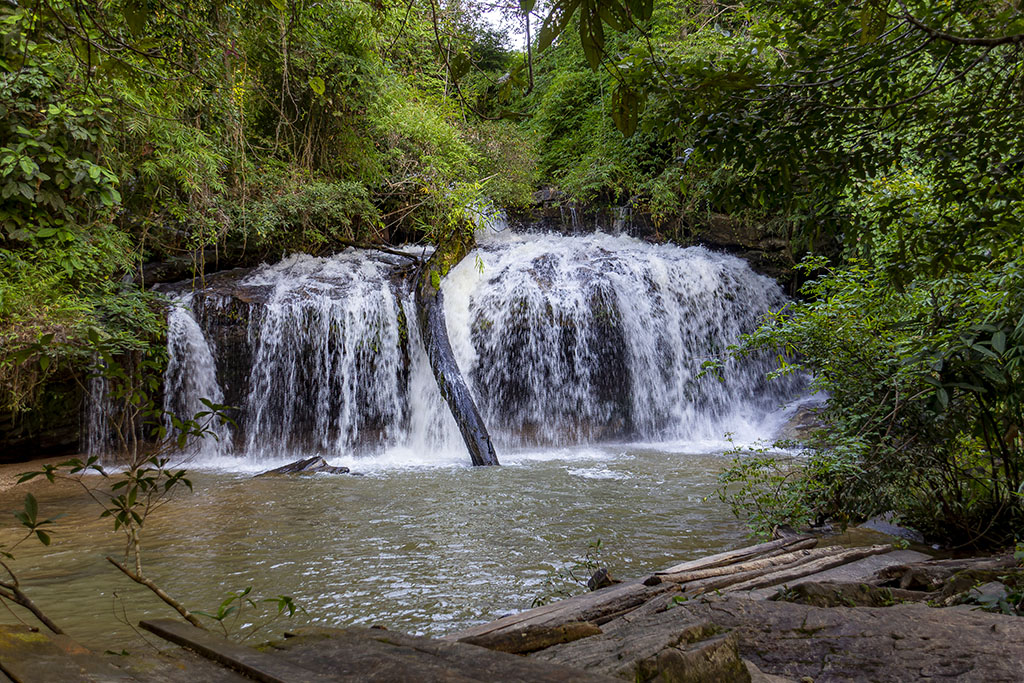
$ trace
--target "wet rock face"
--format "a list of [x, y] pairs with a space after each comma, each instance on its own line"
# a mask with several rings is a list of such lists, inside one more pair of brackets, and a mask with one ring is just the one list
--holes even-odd
[[73, 453], [77, 450], [80, 438], [80, 416], [82, 396], [81, 386], [72, 379], [61, 382], [54, 382], [44, 388], [40, 408], [34, 411], [22, 413], [12, 412], [0, 412], [0, 462], [21, 462], [40, 455]]
[[[193, 292], [191, 307], [199, 324], [210, 344], [216, 364], [217, 378], [223, 392], [224, 405], [237, 407], [245, 405], [245, 401], [251, 390], [250, 376], [253, 357], [253, 344], [250, 338], [250, 327], [252, 319], [267, 302], [272, 289], [265, 285], [245, 285], [245, 279], [254, 269], [240, 268], [208, 275], [202, 282], [187, 281], [158, 286], [157, 290], [174, 297]], [[227, 413], [239, 427], [233, 434], [239, 438], [245, 431], [247, 414], [244, 410], [232, 409]]]
[[[491, 337], [493, 310], [476, 307], [473, 337], [479, 360], [472, 376], [475, 385], [490, 388], [481, 397], [482, 409], [521, 445], [546, 445], [561, 439], [577, 442], [619, 440], [635, 435], [631, 419], [632, 408], [629, 392], [622, 389], [632, 382], [628, 361], [628, 347], [614, 295], [605, 284], [593, 283], [587, 288], [583, 315], [524, 298], [511, 301], [508, 306], [514, 313], [507, 316], [500, 336]], [[549, 409], [539, 412], [536, 407], [538, 391], [557, 395], [558, 399], [544, 400]], [[579, 392], [578, 387], [588, 387], [587, 393]], [[557, 425], [557, 433], [551, 433], [551, 425]]]
[[[462, 373], [498, 448], [561, 446], [623, 440], [701, 440], [756, 427], [752, 422], [802, 391], [802, 377], [765, 384], [765, 373], [775, 362], [769, 355], [724, 364], [715, 378], [702, 371], [706, 360], [719, 355], [785, 299], [775, 282], [755, 274], [739, 259], [700, 248], [684, 248], [610, 236], [504, 235], [484, 243], [477, 252], [478, 268], [468, 258], [446, 276], [444, 288], [445, 326]], [[296, 254], [275, 264], [214, 274], [200, 281], [161, 287], [177, 303], [169, 318], [169, 360], [165, 391], [169, 408], [181, 417], [203, 410], [200, 397], [233, 407], [234, 427], [221, 434], [230, 447], [216, 452], [270, 457], [380, 450], [399, 445], [425, 449], [452, 448], [450, 417], [424, 351], [407, 257], [352, 250], [324, 258]]]

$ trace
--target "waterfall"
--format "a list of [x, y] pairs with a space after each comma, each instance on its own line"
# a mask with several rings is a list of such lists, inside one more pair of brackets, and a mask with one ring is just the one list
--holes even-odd
[[[164, 404], [165, 426], [172, 437], [175, 432], [171, 420], [172, 416], [180, 420], [192, 420], [198, 413], [210, 410], [201, 399], [217, 405], [224, 405], [224, 395], [217, 380], [214, 351], [199, 324], [192, 309], [193, 295], [189, 293], [174, 298], [169, 310], [167, 323], [168, 359], [164, 385]], [[198, 421], [208, 432], [204, 438], [192, 440], [188, 448], [206, 456], [226, 455], [231, 449], [232, 431], [229, 425], [215, 418], [203, 419]]]
[[389, 279], [394, 263], [374, 259], [363, 252], [352, 250], [328, 259], [294, 256], [276, 265], [259, 270], [242, 284], [266, 284], [273, 288], [268, 302], [249, 321], [249, 338], [255, 349], [250, 380], [251, 395], [246, 408], [251, 417], [246, 443], [247, 452], [266, 454], [305, 449], [334, 454], [367, 443], [390, 444], [406, 422], [405, 349], [402, 343], [409, 327], [400, 301]]
[[[475, 253], [471, 254], [444, 279], [445, 311], [451, 345], [499, 449], [614, 441], [655, 442], [720, 439], [724, 432], [748, 429], [801, 390], [799, 378], [766, 383], [770, 358], [729, 361], [718, 376], [702, 375], [704, 361], [719, 356], [770, 311], [784, 306], [785, 298], [773, 280], [753, 273], [742, 260], [696, 247], [654, 245], [623, 236], [596, 234], [585, 236], [525, 235], [492, 230]], [[169, 315], [168, 340], [170, 359], [165, 382], [166, 408], [182, 415], [199, 406], [200, 396], [236, 407], [237, 429], [224, 431], [209, 452], [260, 459], [314, 453], [332, 456], [400, 450], [418, 454], [464, 451], [455, 423], [441, 398], [419, 339], [407, 258], [351, 249], [328, 258], [294, 255], [277, 264], [208, 278], [207, 287], [179, 295]]]
[[729, 361], [719, 378], [701, 373], [705, 362], [720, 356], [744, 333], [753, 330], [764, 315], [783, 306], [785, 299], [775, 282], [752, 272], [743, 260], [699, 248], [649, 244], [632, 238], [597, 234], [576, 237], [538, 236], [481, 250], [482, 268], [464, 262], [450, 275], [445, 287], [450, 336], [462, 368], [468, 375], [497, 442], [507, 445], [559, 445], [599, 440], [709, 440], [756, 423], [760, 417], [794, 394], [800, 379], [767, 384], [765, 374], [773, 367], [769, 358]]
[[[110, 389], [108, 379], [101, 373], [97, 371], [88, 380], [86, 387], [87, 391], [82, 412], [85, 439], [84, 448], [85, 453], [90, 456], [105, 456], [116, 447], [111, 428], [111, 421], [114, 411], [110, 395]], [[100, 368], [100, 361], [98, 357], [94, 357], [93, 362], [96, 367]]]

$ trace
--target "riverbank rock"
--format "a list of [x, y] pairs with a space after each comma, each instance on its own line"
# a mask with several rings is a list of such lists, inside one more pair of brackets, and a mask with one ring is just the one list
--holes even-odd
[[258, 477], [270, 475], [301, 474], [326, 473], [329, 474], [350, 474], [350, 469], [346, 467], [339, 467], [331, 466], [322, 456], [316, 456], [305, 459], [298, 460], [278, 468], [267, 471], [256, 475]]
[[702, 599], [665, 611], [664, 618], [683, 623], [703, 620], [733, 631], [738, 639], [739, 654], [764, 672], [797, 680], [808, 677], [816, 683], [831, 681], [906, 681], [911, 680], [1020, 681], [1024, 665], [1024, 620], [1017, 617], [989, 613], [967, 607], [935, 608], [922, 604], [899, 604], [888, 607], [852, 607], [824, 608], [781, 601], [754, 600], [731, 597]]
[[912, 543], [923, 544], [925, 541], [924, 535], [916, 530], [899, 525], [895, 521], [895, 515], [892, 511], [877, 515], [860, 524], [860, 528], [867, 529], [891, 536], [904, 539]]
[[784, 440], [805, 441], [813, 431], [822, 427], [822, 423], [818, 413], [821, 408], [822, 404], [800, 406], [790, 417], [780, 431], [779, 438]]
[[665, 683], [732, 682], [748, 683], [751, 679], [748, 670], [740, 660], [736, 635], [705, 620], [675, 620], [663, 612], [635, 614], [612, 621], [603, 628], [603, 634], [552, 647], [537, 654], [537, 658], [587, 671], [634, 681], [661, 681]]

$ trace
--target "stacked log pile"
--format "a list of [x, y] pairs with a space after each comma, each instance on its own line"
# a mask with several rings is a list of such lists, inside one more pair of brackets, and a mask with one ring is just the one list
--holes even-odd
[[818, 547], [818, 539], [806, 537], [791, 537], [682, 563], [656, 573], [648, 581], [658, 580], [677, 584], [688, 598], [711, 592], [747, 591], [780, 585], [875, 555], [890, 553], [894, 548], [890, 545], [876, 545], [859, 548], [847, 548], [840, 546]]

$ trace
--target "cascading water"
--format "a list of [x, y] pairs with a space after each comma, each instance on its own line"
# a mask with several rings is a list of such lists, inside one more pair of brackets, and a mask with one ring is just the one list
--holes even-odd
[[405, 351], [400, 343], [406, 326], [403, 309], [390, 283], [391, 264], [367, 258], [363, 253], [352, 251], [330, 259], [293, 258], [254, 273], [245, 284], [265, 284], [273, 287], [271, 299], [249, 323], [249, 337], [255, 348], [250, 383], [252, 394], [248, 408], [251, 418], [245, 449], [250, 452], [311, 447], [326, 453], [344, 452], [363, 440], [391, 444], [405, 422]]
[[[216, 377], [216, 364], [214, 352], [197, 321], [192, 308], [193, 295], [189, 293], [174, 298], [168, 314], [168, 365], [165, 373], [164, 396], [164, 409], [167, 429], [173, 429], [170, 420], [172, 415], [180, 419], [191, 419], [199, 413], [209, 411], [209, 407], [203, 403], [202, 398], [216, 405], [224, 405], [224, 396]], [[220, 456], [230, 451], [232, 435], [231, 426], [212, 416], [202, 422], [207, 435], [190, 443], [190, 448], [195, 449], [202, 455]]]
[[[727, 363], [719, 377], [700, 374], [704, 361], [719, 354], [785, 299], [774, 281], [753, 273], [742, 260], [702, 249], [648, 244], [632, 238], [597, 234], [587, 236], [519, 235], [506, 231], [495, 234], [448, 275], [444, 284], [446, 321], [454, 353], [500, 449], [610, 441], [693, 441], [722, 438], [723, 433], [753, 431], [765, 415], [796, 394], [800, 380], [766, 383], [767, 359]], [[331, 457], [363, 452], [463, 453], [455, 423], [440, 396], [420, 342], [410, 283], [408, 259], [352, 249], [327, 259], [298, 255], [240, 276], [230, 275], [183, 297], [169, 316], [170, 361], [165, 387], [167, 409], [180, 415], [201, 407], [200, 397], [235, 406], [236, 429], [219, 435], [214, 454], [234, 453], [256, 459], [318, 453]]]
[[625, 237], [597, 234], [577, 237], [538, 236], [482, 249], [482, 269], [465, 262], [450, 275], [445, 285], [449, 331], [463, 370], [468, 372], [486, 418], [498, 442], [504, 445], [560, 445], [590, 441], [629, 440], [655, 441], [720, 439], [724, 431], [748, 431], [761, 417], [792, 396], [800, 380], [768, 384], [763, 377], [771, 367], [766, 358], [726, 364], [720, 378], [702, 372], [704, 362], [720, 356], [769, 311], [784, 305], [783, 295], [773, 280], [754, 274], [742, 260], [700, 248], [653, 245]]

